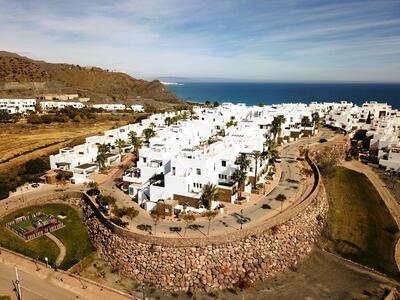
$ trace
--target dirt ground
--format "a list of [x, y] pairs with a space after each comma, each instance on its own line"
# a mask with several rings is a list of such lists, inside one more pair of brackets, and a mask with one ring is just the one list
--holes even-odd
[[146, 296], [150, 299], [178, 299], [182, 300], [193, 299], [209, 300], [214, 299], [230, 299], [234, 300], [245, 299], [257, 300], [270, 299], [288, 300], [299, 299], [330, 299], [369, 299], [376, 300], [380, 299], [394, 288], [400, 289], [400, 283], [371, 272], [365, 268], [326, 252], [316, 247], [309, 256], [294, 270], [290, 270], [266, 282], [261, 282], [241, 292], [225, 290], [213, 295], [205, 294], [188, 295], [184, 294], [168, 294], [151, 286], [142, 287], [134, 281], [120, 277], [117, 270], [111, 270], [95, 253], [83, 262], [82, 267], [76, 265], [71, 271], [77, 271], [86, 278], [125, 292], [138, 297]]

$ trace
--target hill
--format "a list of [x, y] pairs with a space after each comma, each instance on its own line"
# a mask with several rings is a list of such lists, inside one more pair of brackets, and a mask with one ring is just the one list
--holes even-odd
[[96, 67], [83, 67], [76, 65], [60, 63], [50, 63], [43, 61], [39, 61], [24, 57], [17, 54], [4, 51], [0, 51], [0, 97], [26, 97], [41, 96], [45, 94], [62, 93], [77, 93], [83, 97], [90, 97], [93, 101], [100, 102], [114, 102], [131, 103], [140, 99], [152, 99], [157, 101], [170, 102], [179, 102], [176, 96], [172, 93], [159, 80], [149, 81], [136, 79], [122, 72], [112, 72]]

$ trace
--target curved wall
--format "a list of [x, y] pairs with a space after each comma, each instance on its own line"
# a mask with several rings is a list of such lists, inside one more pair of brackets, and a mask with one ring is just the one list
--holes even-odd
[[97, 209], [89, 197], [85, 196], [83, 203], [84, 216], [90, 235], [100, 254], [111, 266], [117, 269], [124, 275], [132, 278], [142, 283], [147, 282], [154, 283], [157, 287], [170, 291], [208, 291], [232, 287], [244, 282], [249, 283], [267, 278], [294, 266], [309, 253], [324, 227], [326, 214], [328, 207], [324, 189], [320, 182], [319, 172], [315, 165], [307, 158], [314, 172], [314, 184], [309, 194], [295, 206], [285, 211], [261, 225], [243, 230], [234, 235], [209, 237], [196, 239], [190, 238], [163, 238], [140, 235], [110, 223]]

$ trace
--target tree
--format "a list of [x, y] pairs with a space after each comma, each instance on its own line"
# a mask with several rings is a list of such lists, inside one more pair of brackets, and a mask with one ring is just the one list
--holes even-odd
[[156, 126], [154, 122], [152, 122], [149, 124], [149, 128], [154, 129]]
[[154, 210], [150, 212], [150, 216], [152, 217], [154, 224], [155, 232], [154, 230], [154, 235], [156, 235], [156, 229], [157, 225], [159, 222], [164, 216], [164, 215], [157, 210]]
[[282, 124], [286, 122], [286, 120], [284, 116], [283, 115], [279, 115], [275, 117], [274, 118], [271, 125], [271, 132], [273, 135], [275, 140], [280, 136], [282, 129]]
[[105, 154], [109, 153], [111, 149], [111, 145], [109, 144], [100, 144], [98, 147], [98, 153]]
[[139, 213], [139, 211], [133, 207], [127, 207], [126, 210], [126, 215], [132, 222], [133, 218], [135, 218]]
[[11, 121], [12, 119], [12, 115], [8, 113], [8, 112], [4, 110], [0, 110], [0, 123], [6, 123]]
[[115, 207], [116, 207], [116, 205], [117, 199], [114, 197], [110, 195], [106, 195], [102, 197], [102, 201], [110, 206]]
[[196, 216], [194, 214], [190, 213], [186, 214], [185, 213], [182, 217], [182, 218], [186, 224], [187, 226], [185, 228], [184, 236], [186, 235], [186, 231], [188, 226], [196, 220]]
[[208, 234], [207, 232], [208, 236], [210, 232], [210, 227], [212, 219], [213, 219], [217, 216], [218, 212], [214, 210], [208, 210], [203, 213], [203, 216], [207, 218], [209, 223], [208, 224]]
[[154, 137], [155, 135], [155, 131], [151, 128], [150, 127], [143, 130], [143, 135], [145, 138], [146, 142], [149, 142], [150, 138]]
[[37, 159], [32, 159], [26, 162], [25, 167], [25, 172], [28, 174], [38, 174], [43, 172], [47, 170], [48, 169], [48, 165], [47, 164], [44, 160], [40, 158], [35, 158]]
[[236, 164], [239, 165], [240, 169], [244, 171], [246, 171], [247, 170], [251, 163], [252, 162], [248, 159], [246, 154], [242, 153], [241, 153], [236, 160]]
[[96, 158], [96, 162], [98, 163], [99, 167], [99, 169], [101, 169], [105, 168], [105, 165], [107, 158], [105, 154], [105, 153], [100, 152], [100, 154], [99, 152]]
[[212, 201], [213, 201], [217, 200], [218, 196], [218, 192], [217, 185], [209, 182], [203, 187], [202, 194], [202, 198], [207, 201], [207, 208], [210, 209]]
[[172, 125], [172, 119], [170, 117], [166, 117], [164, 120], [164, 123], [168, 126]]
[[210, 101], [206, 100], [208, 101], [205, 101], [205, 105], [208, 106], [210, 105]]
[[283, 209], [283, 202], [288, 198], [283, 194], [279, 194], [275, 199], [280, 202], [281, 202], [281, 212]]
[[89, 189], [97, 189], [99, 188], [99, 184], [95, 181], [90, 181], [88, 184]]
[[263, 101], [260, 101], [258, 104], [259, 107], [264, 107], [264, 105]]
[[219, 106], [219, 102], [218, 101], [214, 101], [213, 104], [214, 107], [218, 107]]
[[314, 112], [313, 114], [312, 112], [312, 121], [317, 129], [319, 126], [320, 121], [320, 117], [318, 112]]
[[258, 161], [259, 161], [262, 156], [261, 152], [256, 150], [252, 153], [255, 163], [255, 168], [254, 181], [253, 188], [256, 188], [257, 178]]
[[115, 143], [117, 146], [119, 150], [120, 155], [122, 152], [122, 148], [126, 146], [126, 142], [123, 140], [119, 138], [119, 139], [116, 140]]
[[231, 178], [234, 182], [238, 183], [238, 197], [240, 200], [242, 193], [242, 187], [243, 187], [247, 177], [245, 171], [244, 171], [240, 169], [237, 169], [232, 173]]
[[303, 116], [301, 120], [301, 126], [305, 127], [310, 126], [310, 122], [311, 124], [309, 117], [307, 116]]

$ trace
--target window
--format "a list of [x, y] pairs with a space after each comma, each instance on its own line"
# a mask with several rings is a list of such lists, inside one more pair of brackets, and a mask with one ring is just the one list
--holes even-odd
[[201, 169], [197, 168], [196, 170], [196, 174], [199, 175], [201, 175]]
[[226, 162], [227, 161], [223, 160], [221, 162], [222, 167], [226, 167]]

